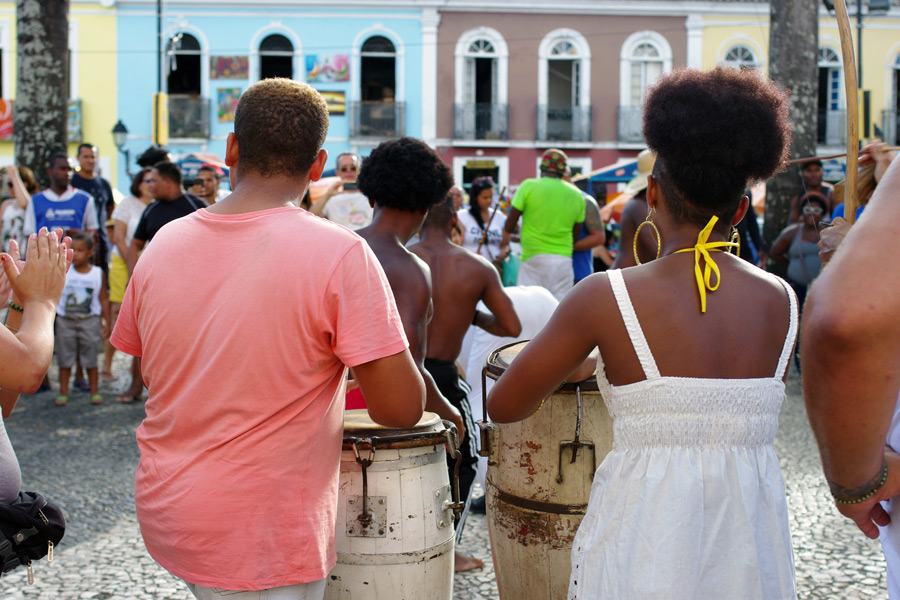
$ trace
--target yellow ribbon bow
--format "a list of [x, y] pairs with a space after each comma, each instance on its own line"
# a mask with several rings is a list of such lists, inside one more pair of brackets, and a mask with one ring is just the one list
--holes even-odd
[[[695, 275], [698, 286], [701, 304], [701, 312], [706, 313], [706, 289], [712, 292], [719, 288], [720, 280], [720, 271], [710, 255], [710, 252], [720, 252], [727, 247], [738, 247], [738, 243], [730, 242], [711, 242], [707, 241], [719, 217], [713, 216], [705, 227], [699, 232], [697, 243], [694, 247], [676, 251], [676, 253], [693, 251], [695, 255]], [[703, 270], [701, 270], [700, 263], [701, 256], [706, 260]], [[715, 286], [711, 283], [713, 273], [716, 279]]]

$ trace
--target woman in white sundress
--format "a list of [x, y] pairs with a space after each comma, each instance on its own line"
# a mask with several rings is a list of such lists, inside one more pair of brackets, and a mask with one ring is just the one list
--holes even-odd
[[[644, 138], [657, 157], [647, 192], [649, 227], [659, 232], [660, 250], [657, 260], [624, 270], [596, 274], [579, 283], [559, 307], [545, 329], [526, 347], [496, 384], [488, 397], [488, 413], [498, 423], [526, 419], [561, 382], [585, 379], [594, 371], [613, 421], [613, 448], [596, 471], [586, 514], [574, 540], [569, 599], [779, 599], [796, 597], [792, 551], [784, 484], [772, 446], [784, 393], [784, 381], [797, 331], [797, 300], [787, 283], [730, 254], [732, 227], [741, 220], [750, 203], [743, 194], [749, 183], [769, 178], [785, 162], [790, 138], [786, 94], [756, 73], [719, 68], [709, 72], [680, 70], [665, 76], [649, 91], [644, 108]], [[587, 357], [596, 346], [600, 359]]]

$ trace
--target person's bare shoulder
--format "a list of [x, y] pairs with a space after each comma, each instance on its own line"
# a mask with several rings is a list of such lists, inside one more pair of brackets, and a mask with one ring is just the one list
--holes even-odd
[[380, 261], [396, 298], [404, 296], [411, 300], [427, 303], [431, 295], [431, 272], [427, 263], [417, 255], [402, 247], [392, 247], [382, 252], [387, 255], [386, 260], [379, 256]]

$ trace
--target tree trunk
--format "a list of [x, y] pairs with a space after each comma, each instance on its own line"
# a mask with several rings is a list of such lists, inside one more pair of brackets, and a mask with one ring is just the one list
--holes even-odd
[[[816, 150], [818, 91], [818, 0], [770, 0], [770, 21], [769, 74], [772, 80], [790, 91], [790, 116], [793, 127], [791, 157], [813, 156]], [[763, 243], [767, 249], [787, 224], [791, 198], [802, 189], [799, 165], [794, 165], [767, 182]]]
[[67, 115], [69, 86], [68, 31], [69, 0], [17, 0], [17, 86], [14, 107], [14, 139], [16, 164], [30, 167], [43, 188], [48, 185], [47, 169], [50, 156], [56, 152], [67, 152]]

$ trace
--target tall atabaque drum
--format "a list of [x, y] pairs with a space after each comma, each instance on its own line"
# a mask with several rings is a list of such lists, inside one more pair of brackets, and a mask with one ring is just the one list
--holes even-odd
[[338, 561], [327, 580], [325, 600], [396, 600], [400, 599], [451, 600], [454, 569], [454, 511], [464, 506], [458, 502], [458, 482], [451, 491], [445, 455], [459, 456], [456, 429], [450, 422], [441, 420], [436, 414], [426, 412], [416, 426], [410, 429], [391, 429], [373, 423], [365, 409], [345, 411], [335, 545]]
[[[546, 399], [541, 409], [523, 421], [507, 424], [479, 422], [482, 432], [482, 455], [489, 457], [486, 481], [486, 504], [492, 553], [500, 597], [505, 600], [557, 600], [566, 598], [570, 572], [571, 550], [574, 536], [586, 511], [594, 472], [612, 446], [612, 423], [594, 378], [579, 384], [567, 384]], [[483, 393], [486, 400], [486, 377], [498, 379], [528, 342], [520, 342], [499, 348], [490, 355], [483, 371]]]

